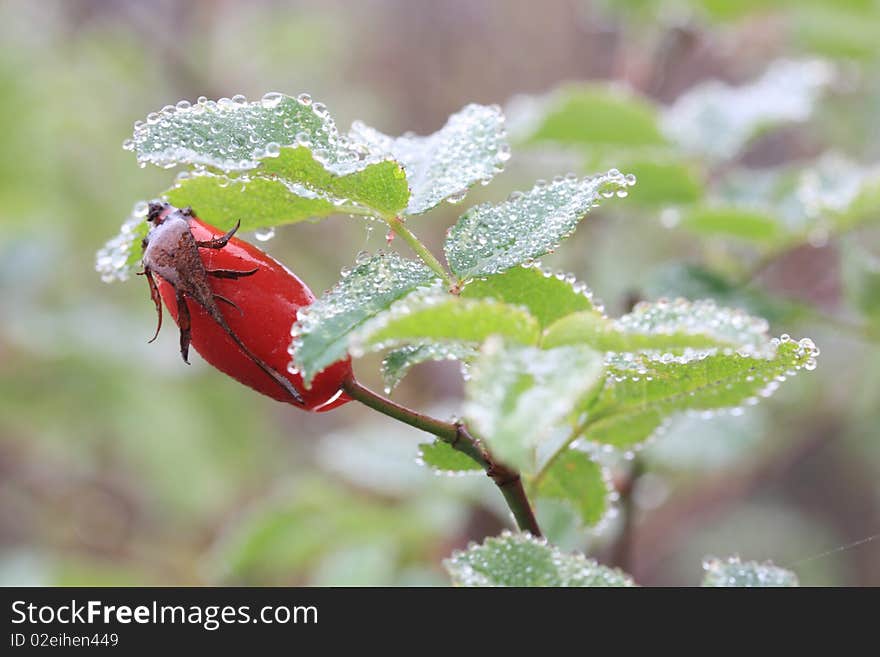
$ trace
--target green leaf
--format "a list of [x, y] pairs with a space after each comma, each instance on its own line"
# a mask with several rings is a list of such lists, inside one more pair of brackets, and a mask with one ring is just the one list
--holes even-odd
[[706, 204], [668, 213], [663, 219], [669, 227], [680, 226], [698, 233], [726, 235], [777, 249], [802, 242], [823, 243], [832, 235], [876, 219], [880, 214], [880, 166], [865, 167], [830, 152], [807, 166], [764, 169], [734, 170], [718, 182], [714, 196]]
[[752, 561], [742, 561], [737, 557], [731, 557], [724, 560], [710, 557], [703, 561], [704, 576], [702, 582], [702, 587], [799, 587], [798, 577], [791, 571], [778, 567], [769, 562], [763, 563]]
[[[712, 195], [702, 204], [662, 218], [668, 227], [682, 226], [703, 234], [710, 234], [714, 231], [765, 246], [780, 247], [793, 240], [804, 239], [816, 223], [816, 218], [807, 211], [804, 201], [816, 191], [811, 182], [808, 190], [801, 181], [809, 167], [803, 168], [786, 165], [780, 167], [757, 169], [733, 169], [716, 181]], [[743, 225], [739, 228], [736, 223], [741, 216]]]
[[779, 60], [773, 64], [757, 79], [749, 84], [733, 87], [718, 81], [711, 81], [696, 86], [678, 98], [673, 105], [664, 112], [662, 123], [664, 133], [686, 151], [715, 160], [729, 159], [736, 155], [746, 143], [762, 130], [781, 123], [805, 121], [811, 114], [824, 89], [832, 80], [833, 70], [827, 63], [816, 60]]
[[629, 193], [634, 202], [649, 205], [675, 204], [696, 202], [702, 194], [702, 184], [693, 168], [681, 160], [679, 153], [670, 151], [668, 142], [660, 131], [656, 107], [650, 101], [618, 85], [576, 84], [564, 86], [543, 97], [516, 97], [508, 107], [509, 129], [513, 139], [528, 145], [548, 144], [581, 149], [586, 155], [586, 170], [592, 171], [612, 166], [635, 175], [640, 184]]
[[745, 240], [754, 243], [773, 244], [779, 241], [784, 234], [782, 225], [774, 215], [765, 211], [745, 207], [700, 205], [683, 210], [674, 221], [675, 225], [689, 230], [697, 234], [709, 236], [718, 235]]
[[[409, 195], [406, 180], [400, 165], [389, 160], [366, 165], [362, 170], [343, 175], [330, 172], [315, 160], [307, 148], [281, 148], [279, 157], [264, 159], [258, 168], [243, 175], [229, 176], [202, 170], [182, 172], [171, 189], [163, 195], [172, 205], [193, 207], [198, 217], [221, 230], [229, 229], [240, 219], [243, 232], [324, 217], [334, 214], [345, 213], [380, 216], [397, 214], [406, 204]], [[138, 205], [138, 211], [124, 224], [120, 233], [99, 252], [97, 268], [107, 280], [124, 279], [140, 259], [140, 249], [135, 246], [147, 232], [144, 206]]]
[[431, 343], [429, 344], [407, 345], [389, 352], [382, 361], [381, 370], [386, 392], [390, 393], [402, 380], [413, 366], [428, 361], [450, 360], [467, 361], [475, 357], [479, 350], [474, 346], [469, 344], [449, 343]]
[[665, 140], [658, 127], [656, 110], [650, 102], [619, 86], [587, 84], [566, 86], [552, 93], [549, 97], [531, 100], [531, 107], [524, 106], [530, 99], [519, 99], [520, 109], [528, 112], [532, 116], [527, 124], [522, 126], [520, 138], [527, 143], [552, 142], [581, 145], [592, 148], [598, 146], [634, 146], [663, 144]]
[[433, 443], [423, 443], [419, 445], [419, 460], [422, 464], [431, 468], [436, 472], [442, 474], [483, 473], [482, 467], [472, 459], [464, 454], [454, 449], [447, 443], [436, 439]]
[[394, 215], [406, 205], [408, 190], [402, 169], [395, 162], [387, 161], [370, 164], [362, 170], [342, 176], [329, 172], [313, 159], [308, 149], [284, 147], [278, 157], [264, 160], [258, 168], [244, 176], [233, 177], [207, 172], [194, 172], [178, 177], [175, 185], [165, 195], [169, 202], [179, 207], [192, 206], [200, 218], [219, 228], [228, 228], [241, 218], [243, 231], [274, 226], [342, 213], [371, 214], [375, 216]]
[[508, 586], [525, 587], [624, 587], [634, 586], [633, 579], [621, 571], [602, 566], [578, 553], [566, 553], [540, 539], [527, 534], [513, 534], [505, 531], [498, 537], [487, 538], [482, 545], [472, 545], [465, 551], [457, 551], [443, 562], [455, 586], [480, 587]]
[[309, 148], [301, 147], [282, 148], [278, 156], [261, 160], [260, 167], [251, 175], [259, 175], [294, 183], [300, 183], [317, 192], [327, 195], [341, 207], [352, 204], [371, 210], [373, 214], [381, 216], [395, 216], [404, 210], [409, 200], [409, 189], [406, 175], [400, 163], [387, 159], [374, 159], [355, 171], [344, 173], [337, 173], [324, 167], [313, 155]]
[[485, 342], [479, 356], [472, 366], [470, 379], [466, 384], [464, 415], [471, 429], [486, 441], [493, 453], [501, 460], [520, 469], [530, 470], [533, 466], [533, 451], [573, 410], [578, 402], [592, 390], [602, 378], [603, 368], [601, 354], [583, 346], [562, 347], [549, 350], [505, 344], [499, 339], [493, 338]]
[[199, 218], [224, 231], [241, 220], [241, 230], [247, 231], [328, 216], [346, 210], [329, 199], [301, 186], [296, 187], [289, 183], [262, 177], [244, 178], [231, 178], [221, 174], [201, 172], [180, 178], [165, 195], [168, 201], [178, 207], [191, 206]]
[[728, 23], [732, 20], [767, 17], [769, 10], [785, 21], [787, 37], [800, 50], [848, 60], [859, 59], [874, 60], [880, 46], [876, 37], [876, 26], [880, 16], [877, 4], [868, 0], [855, 0], [840, 2], [825, 0], [806, 2], [791, 0], [777, 0], [770, 5], [764, 0], [741, 0], [735, 3], [724, 0], [701, 0], [699, 4], [716, 20]]
[[[242, 232], [319, 218], [342, 212], [350, 212], [358, 209], [315, 192], [298, 184], [256, 176], [232, 178], [224, 175], [203, 171], [199, 172], [185, 172], [163, 196], [176, 207], [192, 206], [199, 218], [221, 230], [227, 230], [240, 220]], [[141, 259], [140, 242], [147, 233], [146, 204], [141, 202], [123, 225], [118, 235], [112, 239], [97, 253], [96, 268], [105, 281], [127, 280]]]
[[545, 348], [574, 344], [585, 344], [602, 351], [631, 352], [651, 350], [681, 350], [689, 348], [728, 347], [759, 353], [766, 351], [769, 344], [768, 327], [766, 320], [750, 316], [741, 310], [719, 307], [712, 300], [692, 301], [677, 299], [673, 301], [641, 302], [629, 313], [615, 320], [590, 311], [572, 314], [557, 321], [546, 330], [542, 343]]
[[867, 13], [836, 3], [829, 2], [823, 6], [820, 2], [798, 6], [798, 10], [790, 12], [787, 18], [792, 36], [800, 46], [808, 51], [848, 60], [863, 59], [867, 63], [875, 59], [880, 48], [876, 34], [876, 27], [879, 17], [875, 5]]
[[656, 434], [663, 427], [667, 417], [665, 409], [650, 406], [636, 408], [610, 415], [589, 425], [583, 433], [584, 437], [594, 442], [615, 447], [622, 450], [629, 450], [644, 442]]
[[[302, 196], [298, 187], [302, 184], [340, 207], [353, 202], [383, 216], [395, 215], [406, 207], [409, 197], [406, 175], [400, 165], [386, 153], [371, 152], [366, 145], [340, 138], [334, 123], [321, 104], [277, 94], [267, 94], [262, 101], [252, 103], [208, 101], [180, 109], [167, 108], [137, 128], [130, 147], [137, 152], [140, 163], [151, 162], [165, 166], [188, 164], [207, 166], [226, 171], [248, 171], [248, 177], [259, 177], [286, 182], [293, 197]], [[187, 201], [188, 182], [175, 191], [180, 201]], [[222, 190], [224, 178], [207, 178]]]
[[800, 321], [811, 312], [806, 305], [783, 298], [773, 297], [757, 289], [744, 287], [717, 272], [699, 266], [680, 263], [669, 263], [656, 270], [645, 287], [645, 294], [650, 298], [666, 297], [671, 298], [681, 297], [694, 299], [709, 298], [724, 306], [742, 308], [751, 314], [766, 318], [772, 323], [785, 324]]
[[561, 274], [555, 275], [537, 265], [514, 267], [500, 274], [474, 279], [466, 284], [461, 291], [462, 298], [493, 298], [508, 304], [525, 306], [544, 328], [559, 318], [574, 312], [593, 309], [596, 304], [588, 288], [571, 277]]
[[770, 358], [727, 351], [690, 352], [682, 356], [640, 354], [622, 354], [607, 360], [608, 376], [605, 386], [589, 411], [589, 418], [582, 435], [591, 441], [628, 449], [649, 438], [669, 415], [682, 411], [714, 411], [722, 409], [734, 409], [753, 404], [775, 392], [781, 383], [802, 369], [815, 369], [818, 350], [808, 337], [797, 342], [783, 336], [771, 343], [776, 352]]
[[322, 104], [313, 102], [304, 95], [296, 98], [273, 92], [265, 95], [261, 101], [251, 102], [223, 99], [217, 102], [208, 100], [191, 105], [186, 101], [149, 115], [146, 121], [136, 124], [133, 136], [124, 146], [136, 153], [139, 164], [151, 163], [166, 167], [182, 164], [197, 164], [228, 171], [248, 170], [257, 167], [260, 159], [276, 155], [282, 146], [307, 143], [317, 157], [329, 167], [340, 173], [361, 168], [358, 151], [340, 142], [337, 128]]
[[591, 459], [589, 455], [576, 449], [567, 449], [554, 460], [534, 486], [535, 492], [538, 496], [563, 500], [577, 512], [582, 523], [587, 526], [594, 525], [603, 519], [608, 510], [610, 489], [609, 481], [601, 465]]
[[406, 214], [412, 215], [425, 213], [446, 198], [455, 201], [460, 200], [471, 186], [478, 182], [487, 182], [502, 170], [510, 155], [510, 149], [505, 141], [504, 118], [499, 107], [470, 104], [451, 116], [441, 130], [429, 136], [415, 136], [389, 137], [359, 122], [354, 123], [349, 135], [353, 142], [365, 144], [372, 152], [388, 154], [403, 165], [412, 192]]
[[543, 97], [516, 97], [508, 107], [509, 129], [513, 139], [528, 145], [549, 144], [582, 150], [587, 156], [585, 163], [587, 170], [592, 171], [612, 166], [635, 175], [640, 184], [629, 193], [634, 202], [649, 205], [692, 203], [702, 196], [702, 184], [694, 169], [682, 160], [679, 153], [671, 151], [667, 140], [660, 131], [656, 107], [648, 100], [618, 85], [575, 84], [564, 86]]
[[415, 289], [436, 283], [436, 275], [421, 263], [405, 259], [394, 253], [379, 253], [360, 262], [328, 292], [308, 307], [300, 311], [293, 329], [294, 338], [292, 348], [294, 366], [300, 371], [307, 386], [315, 375], [331, 364], [345, 357], [347, 353], [350, 334], [370, 319], [389, 308], [393, 302]]
[[198, 164], [228, 171], [240, 171], [255, 168], [263, 157], [274, 155], [281, 147], [307, 141], [328, 163], [337, 160], [339, 137], [335, 124], [321, 104], [271, 92], [258, 102], [236, 102], [228, 99], [208, 100], [191, 105], [184, 100], [175, 107], [169, 105], [135, 125], [134, 135], [123, 146], [135, 152], [140, 164], [150, 163], [165, 167], [181, 164]]
[[[698, 6], [706, 12], [707, 18], [713, 19], [721, 24], [727, 23], [731, 21], [740, 20], [754, 14], [762, 14], [768, 10], [768, 4], [763, 0], [740, 0], [734, 3], [730, 3], [725, 0], [697, 0], [693, 4]], [[795, 4], [795, 0], [774, 0], [773, 5], [777, 8], [784, 8]]]
[[121, 226], [119, 234], [107, 241], [105, 245], [97, 252], [95, 267], [103, 282], [127, 281], [141, 260], [142, 254], [140, 243], [149, 230], [146, 220], [148, 205], [146, 201], [139, 201], [134, 206], [129, 216]]
[[818, 160], [814, 165], [803, 170], [799, 179], [798, 196], [804, 206], [804, 213], [813, 219], [820, 231], [837, 232], [850, 229], [863, 223], [877, 219], [880, 214], [880, 166], [863, 166], [835, 154], [827, 154]]
[[704, 193], [702, 181], [695, 167], [670, 155], [652, 155], [650, 153], [629, 155], [625, 154], [616, 154], [615, 163], [619, 168], [633, 174], [638, 183], [629, 193], [627, 202], [648, 206], [681, 205], [695, 203], [701, 199]]
[[[165, 196], [173, 205], [192, 205], [201, 218], [219, 228], [229, 228], [240, 218], [246, 230], [324, 217], [338, 212], [393, 217], [406, 207], [410, 196], [404, 169], [386, 153], [371, 152], [366, 145], [340, 138], [333, 120], [322, 105], [304, 96], [297, 98], [269, 92], [261, 101], [250, 103], [225, 99], [191, 104], [184, 100], [175, 107], [169, 106], [136, 125], [133, 137], [124, 146], [136, 152], [140, 164], [153, 163], [167, 168], [178, 164], [197, 165], [195, 170], [183, 173]], [[99, 251], [96, 267], [105, 281], [126, 280], [141, 256], [136, 245], [146, 232], [139, 209], [124, 223], [119, 235], [111, 240]], [[233, 175], [218, 175], [218, 169]]]
[[350, 336], [350, 352], [359, 356], [368, 351], [377, 351], [406, 344], [417, 344], [425, 342], [479, 343], [492, 335], [501, 335], [512, 341], [525, 344], [536, 344], [540, 334], [538, 323], [525, 309], [501, 303], [493, 299], [465, 299], [448, 293], [441, 284], [431, 289], [414, 291], [392, 305], [387, 312], [379, 314]]
[[482, 204], [468, 210], [451, 229], [445, 245], [446, 257], [453, 271], [463, 279], [496, 274], [523, 263], [531, 261], [555, 249], [560, 241], [572, 234], [581, 218], [602, 198], [609, 198], [635, 182], [615, 169], [607, 173], [586, 179], [560, 178], [548, 184], [538, 184], [528, 192], [512, 194], [507, 201], [497, 204]]

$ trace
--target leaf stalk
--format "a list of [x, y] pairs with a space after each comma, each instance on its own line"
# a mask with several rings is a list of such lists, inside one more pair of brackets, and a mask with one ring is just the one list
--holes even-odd
[[457, 283], [454, 278], [431, 252], [418, 238], [418, 237], [407, 228], [403, 219], [398, 216], [386, 218], [386, 221], [393, 232], [404, 240], [407, 244], [423, 261], [430, 268], [443, 280], [448, 289], [452, 289], [456, 287]]

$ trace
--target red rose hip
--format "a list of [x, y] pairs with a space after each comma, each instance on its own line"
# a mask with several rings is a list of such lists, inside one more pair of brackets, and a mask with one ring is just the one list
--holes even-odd
[[263, 394], [308, 410], [327, 411], [350, 400], [341, 390], [342, 381], [351, 374], [350, 358], [334, 363], [316, 376], [309, 389], [305, 389], [300, 375], [288, 372], [290, 329], [300, 308], [311, 304], [315, 298], [307, 286], [283, 265], [253, 245], [233, 237], [237, 226], [225, 234], [198, 219], [189, 208], [178, 209], [166, 203], [151, 203], [148, 219], [152, 227], [144, 241], [144, 269], [161, 323], [161, 299], [181, 329], [181, 354], [186, 362], [190, 343], [205, 360], [221, 371]]

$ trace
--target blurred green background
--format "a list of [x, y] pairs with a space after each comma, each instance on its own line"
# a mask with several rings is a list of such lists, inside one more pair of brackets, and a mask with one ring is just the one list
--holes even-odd
[[[752, 170], [810, 159], [832, 150], [865, 165], [880, 161], [880, 4], [872, 0], [785, 2], [627, 2], [432, 0], [273, 2], [125, 0], [7, 1], [0, 6], [0, 126], [0, 511], [0, 584], [395, 584], [446, 584], [440, 562], [449, 552], [510, 525], [500, 497], [485, 477], [437, 478], [415, 463], [420, 434], [351, 404], [329, 414], [310, 415], [258, 396], [195, 360], [190, 368], [180, 362], [173, 329], [148, 346], [155, 316], [144, 281], [104, 285], [94, 270], [94, 252], [115, 233], [134, 202], [168, 188], [174, 172], [140, 167], [120, 146], [137, 118], [179, 99], [306, 91], [326, 103], [342, 128], [358, 117], [390, 134], [433, 131], [466, 102], [507, 104], [516, 94], [543, 94], [568, 81], [617, 81], [664, 105], [705, 79], [747, 83], [779, 57], [819, 55], [836, 64], [831, 88], [809, 120], [769, 131], [750, 144], [732, 165]], [[595, 532], [576, 529], [565, 509], [540, 505], [541, 521], [557, 543], [627, 567], [641, 584], [697, 584], [702, 556], [735, 554], [794, 568], [804, 584], [880, 585], [880, 540], [817, 556], [880, 532], [880, 233], [870, 219], [846, 233], [768, 253], [716, 235], [698, 236], [660, 222], [661, 208], [619, 201], [589, 216], [573, 239], [544, 263], [578, 274], [616, 315], [637, 299], [665, 294], [710, 295], [767, 315], [773, 332], [812, 337], [823, 351], [818, 368], [741, 417], [683, 418], [638, 457], [645, 472], [617, 515]], [[385, 234], [348, 217], [281, 229], [266, 247], [320, 293], [360, 251], [385, 247]], [[585, 158], [521, 146], [493, 185], [473, 190], [463, 205], [494, 199], [584, 164]], [[445, 417], [454, 412], [462, 390], [455, 364], [427, 364], [413, 371], [394, 398]], [[463, 207], [444, 205], [413, 228], [435, 248]], [[374, 359], [357, 363], [360, 378], [379, 387]], [[647, 168], [636, 187], [662, 188], [666, 183]], [[623, 487], [632, 463], [608, 462]], [[615, 167], [615, 151], [606, 149], [594, 160]], [[755, 275], [733, 286], [723, 277], [746, 271]], [[708, 187], [722, 168], [698, 173]]]

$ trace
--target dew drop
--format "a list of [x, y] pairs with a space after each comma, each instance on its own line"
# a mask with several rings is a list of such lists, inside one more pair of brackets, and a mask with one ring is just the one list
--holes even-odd
[[271, 240], [275, 235], [275, 227], [264, 227], [256, 230], [254, 234], [255, 238], [260, 241], [265, 242]]
[[283, 94], [276, 92], [268, 92], [262, 96], [261, 101], [261, 105], [263, 108], [270, 109], [274, 108], [279, 105], [283, 98]]

